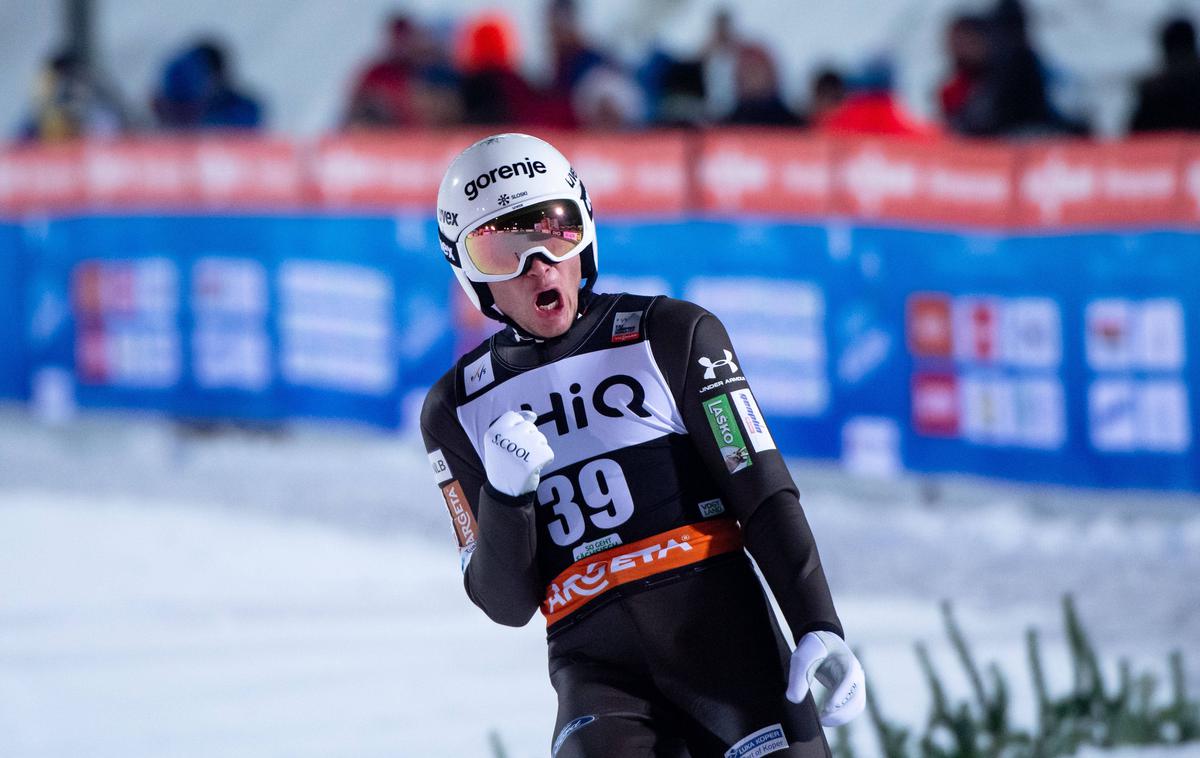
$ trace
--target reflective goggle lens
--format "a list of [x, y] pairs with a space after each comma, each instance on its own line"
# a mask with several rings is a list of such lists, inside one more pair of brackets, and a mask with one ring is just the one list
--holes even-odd
[[560, 261], [576, 253], [584, 235], [584, 224], [579, 205], [567, 200], [551, 200], [534, 204], [496, 218], [468, 233], [464, 241], [465, 249], [479, 272], [486, 275], [516, 275], [522, 267], [522, 256], [532, 249], [544, 249], [553, 260]]

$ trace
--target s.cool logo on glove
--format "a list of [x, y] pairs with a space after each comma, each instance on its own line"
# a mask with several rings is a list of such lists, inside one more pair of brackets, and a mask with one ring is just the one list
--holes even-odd
[[534, 423], [537, 415], [529, 411], [516, 412], [508, 410], [489, 427], [483, 451], [484, 465], [488, 480], [494, 488], [502, 493], [513, 496], [524, 495], [536, 490], [539, 484], [541, 468], [553, 460], [554, 455], [545, 438]]
[[517, 458], [523, 461], [529, 461], [529, 451], [525, 448], [520, 446], [515, 442], [498, 434], [493, 436], [492, 441], [497, 447], [510, 453]]

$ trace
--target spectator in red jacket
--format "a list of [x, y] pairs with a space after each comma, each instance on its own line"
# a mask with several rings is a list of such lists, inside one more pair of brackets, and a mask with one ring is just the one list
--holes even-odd
[[809, 108], [809, 118], [814, 122], [818, 122], [826, 115], [838, 107], [844, 100], [846, 96], [846, 88], [844, 79], [840, 73], [834, 69], [829, 67], [819, 70], [812, 80], [811, 85]]
[[378, 59], [368, 65], [356, 82], [343, 121], [346, 126], [374, 127], [433, 126], [444, 125], [458, 120], [460, 109], [457, 76], [446, 60], [440, 45], [418, 24], [408, 16], [398, 15], [389, 19], [384, 51]]
[[969, 100], [980, 89], [986, 70], [989, 52], [986, 22], [977, 16], [958, 16], [948, 28], [946, 35], [946, 48], [951, 60], [952, 70], [950, 77], [944, 82], [939, 91], [939, 99], [944, 120], [953, 127], [958, 124]]
[[815, 125], [818, 130], [831, 135], [865, 134], [898, 136], [916, 138], [931, 138], [939, 135], [938, 129], [916, 117], [907, 110], [893, 92], [891, 65], [885, 61], [878, 60], [869, 64], [856, 76], [849, 78], [846, 83], [849, 92], [841, 104], [821, 117]]
[[537, 95], [516, 69], [518, 43], [515, 31], [507, 18], [499, 13], [489, 13], [469, 21], [461, 31], [457, 61], [462, 74], [461, 85], [465, 122], [472, 124], [506, 124], [516, 126], [530, 123], [537, 108]]
[[409, 122], [411, 105], [409, 95], [415, 60], [416, 33], [412, 20], [405, 16], [393, 16], [388, 23], [388, 33], [384, 53], [360, 74], [351, 95], [344, 119], [347, 126], [369, 126], [396, 125]]

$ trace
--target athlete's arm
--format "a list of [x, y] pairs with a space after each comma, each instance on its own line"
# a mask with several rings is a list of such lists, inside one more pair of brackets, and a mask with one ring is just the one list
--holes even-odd
[[652, 306], [648, 334], [657, 360], [674, 392], [686, 427], [707, 468], [719, 486], [726, 507], [741, 523], [745, 545], [759, 566], [797, 641], [810, 631], [824, 630], [843, 635], [821, 564], [816, 545], [798, 498], [798, 490], [770, 435], [725, 328], [716, 317], [694, 304], [662, 297]]
[[510, 496], [498, 491], [488, 482], [482, 463], [454, 414], [453, 370], [433, 387], [426, 398], [421, 417], [421, 431], [437, 483], [441, 489], [458, 538], [466, 593], [495, 622], [510, 626], [524, 626], [539, 607], [541, 596], [535, 561], [536, 539], [533, 495]]

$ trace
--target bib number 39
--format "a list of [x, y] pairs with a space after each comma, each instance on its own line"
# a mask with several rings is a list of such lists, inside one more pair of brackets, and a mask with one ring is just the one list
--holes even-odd
[[[583, 466], [577, 475], [578, 489], [566, 475], [555, 475], [542, 480], [537, 490], [537, 499], [540, 506], [551, 508], [556, 518], [548, 523], [549, 536], [557, 546], [569, 546], [582, 539], [586, 528], [586, 519], [599, 529], [613, 529], [624, 523], [633, 513], [634, 505], [625, 477], [618, 463], [610, 459], [598, 459]], [[575, 502], [577, 493], [588, 510], [586, 517], [583, 509]]]

